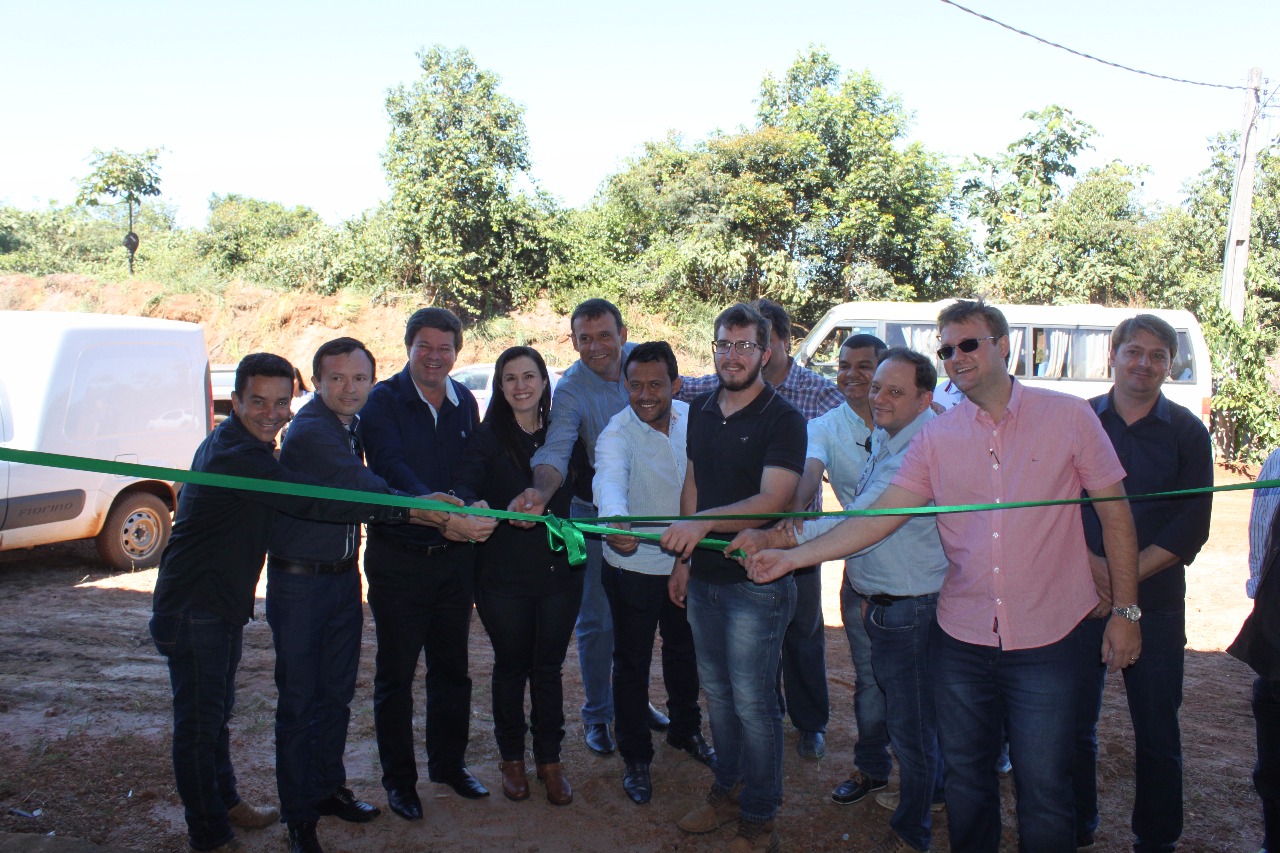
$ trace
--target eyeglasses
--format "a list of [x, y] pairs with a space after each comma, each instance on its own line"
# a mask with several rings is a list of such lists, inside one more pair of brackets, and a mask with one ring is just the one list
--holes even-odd
[[954, 345], [946, 345], [942, 346], [937, 350], [937, 354], [940, 359], [944, 361], [950, 360], [954, 355], [957, 349], [964, 353], [972, 353], [977, 349], [981, 341], [988, 340], [996, 340], [998, 336], [993, 335], [980, 338], [972, 338], [963, 340]]
[[744, 340], [734, 341], [720, 340], [713, 342], [712, 347], [714, 353], [722, 355], [728, 353], [731, 349], [735, 349], [740, 355], [749, 355], [758, 350], [763, 350], [762, 346], [755, 342]]

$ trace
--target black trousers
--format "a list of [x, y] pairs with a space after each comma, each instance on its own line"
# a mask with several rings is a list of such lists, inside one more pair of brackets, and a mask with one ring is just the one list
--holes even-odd
[[521, 760], [525, 757], [525, 733], [531, 729], [525, 718], [525, 684], [529, 685], [533, 754], [537, 764], [559, 762], [565, 722], [563, 703], [562, 668], [578, 614], [582, 593], [582, 571], [572, 572], [576, 582], [567, 589], [542, 595], [517, 596], [484, 587], [477, 591], [477, 610], [495, 649], [491, 688], [495, 738], [502, 761]]
[[450, 778], [464, 767], [469, 734], [472, 682], [468, 675], [468, 639], [474, 595], [474, 547], [462, 543], [434, 555], [371, 536], [365, 550], [364, 566], [368, 582], [368, 600], [375, 622], [377, 641], [374, 693], [375, 730], [383, 774], [382, 783], [386, 789], [413, 787], [419, 778], [413, 740], [413, 691], [419, 658], [425, 654], [426, 744], [429, 778], [435, 782]]
[[648, 725], [649, 675], [656, 630], [660, 631], [663, 677], [668, 696], [671, 737], [686, 738], [700, 730], [701, 716], [698, 704], [699, 681], [693, 638], [685, 610], [675, 605], [668, 596], [668, 576], [649, 575], [616, 567], [605, 561], [602, 571], [602, 580], [614, 621], [614, 653], [613, 684], [615, 707], [615, 730], [621, 755], [628, 762], [651, 762], [654, 752], [651, 735]]

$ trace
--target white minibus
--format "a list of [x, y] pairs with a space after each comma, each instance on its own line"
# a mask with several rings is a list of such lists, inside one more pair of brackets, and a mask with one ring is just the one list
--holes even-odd
[[[1189, 311], [1083, 305], [1052, 306], [998, 305], [1010, 324], [1009, 372], [1028, 385], [1054, 389], [1087, 399], [1108, 391], [1112, 378], [1108, 360], [1111, 332], [1119, 322], [1140, 313], [1154, 314], [1171, 324], [1178, 333], [1178, 351], [1163, 390], [1167, 397], [1198, 414], [1208, 426], [1212, 391], [1212, 374], [1207, 346], [1198, 321]], [[830, 309], [803, 340], [795, 357], [800, 364], [834, 379], [839, 347], [850, 334], [872, 333], [891, 346], [906, 346], [935, 358], [941, 378], [946, 375], [935, 354], [938, 346], [937, 316], [953, 299], [934, 303], [866, 302], [843, 303]]]

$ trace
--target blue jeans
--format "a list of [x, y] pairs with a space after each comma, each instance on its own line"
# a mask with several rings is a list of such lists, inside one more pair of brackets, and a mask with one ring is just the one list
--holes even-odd
[[240, 802], [229, 751], [229, 724], [235, 699], [235, 676], [241, 658], [243, 628], [195, 607], [177, 614], [153, 614], [149, 628], [157, 650], [167, 659], [173, 696], [174, 727], [172, 753], [176, 785], [183, 804], [190, 846], [196, 850], [213, 850], [234, 837], [226, 812]]
[[854, 749], [854, 765], [865, 777], [881, 780], [889, 780], [892, 770], [892, 763], [888, 751], [889, 739], [886, 698], [876, 679], [872, 659], [872, 647], [861, 613], [862, 598], [851, 588], [847, 576], [843, 576], [840, 595], [841, 613], [855, 671], [854, 713], [858, 737]]
[[744, 783], [739, 800], [741, 819], [754, 822], [772, 821], [781, 803], [783, 738], [781, 710], [776, 697], [776, 672], [784, 633], [795, 609], [795, 585], [790, 575], [769, 584], [759, 586], [749, 581], [730, 584], [713, 584], [690, 578], [687, 593], [688, 616], [695, 642], [699, 677], [706, 696], [713, 739], [717, 752], [714, 786], [727, 792], [740, 782]]
[[934, 680], [939, 740], [946, 769], [946, 801], [952, 850], [958, 853], [998, 853], [1001, 833], [999, 781], [996, 766], [1006, 722], [1013, 763], [1020, 850], [1026, 853], [1075, 853], [1072, 771], [1076, 712], [1071, 698], [1079, 682], [1082, 631], [1079, 625], [1063, 639], [1043, 647], [1015, 650], [965, 643], [950, 636], [935, 622], [930, 643], [930, 667]]
[[886, 605], [870, 604], [865, 615], [865, 629], [870, 638], [872, 662], [877, 682], [883, 690], [887, 706], [889, 737], [899, 764], [900, 778], [900, 802], [890, 821], [891, 828], [916, 850], [927, 850], [931, 843], [931, 804], [942, 799], [942, 767], [938, 746], [935, 707], [929, 665], [930, 634], [935, 621], [937, 593], [896, 601]]
[[825, 664], [825, 627], [822, 610], [821, 566], [798, 569], [793, 573], [796, 589], [795, 615], [785, 631], [778, 677], [780, 699], [785, 698], [784, 706], [796, 729], [808, 732], [825, 732], [829, 718], [830, 706]]
[[[603, 562], [602, 538], [595, 535], [586, 535], [587, 562], [584, 571], [582, 601], [575, 629], [584, 696], [581, 712], [583, 724], [608, 724], [613, 722], [615, 713], [612, 686], [614, 635], [612, 617], [601, 577]], [[575, 500], [571, 503], [570, 518], [596, 517], [598, 513], [594, 507]]]
[[1257, 747], [1257, 760], [1253, 773], [1254, 786], [1261, 800], [1264, 820], [1264, 837], [1262, 849], [1274, 853], [1280, 850], [1280, 682], [1259, 678], [1255, 679], [1251, 703], [1255, 720]]
[[300, 575], [269, 568], [266, 601], [266, 619], [271, 628], [276, 655], [275, 677], [278, 693], [276, 716], [276, 775], [283, 822], [318, 820], [316, 805], [347, 782], [343, 758], [359, 660], [363, 620], [359, 572], [355, 568], [337, 575]]
[[[1141, 620], [1142, 653], [1137, 663], [1122, 670], [1135, 739], [1135, 801], [1130, 823], [1136, 842], [1133, 849], [1142, 853], [1175, 850], [1183, 826], [1183, 767], [1178, 713], [1182, 702], [1185, 640], [1185, 609], [1143, 612]], [[1085, 620], [1081, 661], [1084, 667], [1078, 698], [1074, 780], [1077, 836], [1092, 834], [1098, 827], [1096, 768], [1097, 749], [1096, 726], [1099, 719], [1106, 669], [1100, 662], [1100, 649], [1107, 618]]]

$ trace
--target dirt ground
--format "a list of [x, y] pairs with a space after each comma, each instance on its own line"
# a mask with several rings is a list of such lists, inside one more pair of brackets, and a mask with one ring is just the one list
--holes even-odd
[[[87, 542], [0, 554], [0, 832], [76, 837], [142, 851], [186, 850], [182, 812], [169, 765], [170, 704], [166, 670], [146, 632], [155, 571], [107, 575]], [[495, 795], [480, 801], [464, 801], [443, 786], [420, 783], [427, 819], [410, 824], [387, 812], [369, 825], [355, 826], [324, 818], [319, 834], [329, 853], [433, 851], [711, 851], [728, 843], [730, 828], [704, 837], [686, 837], [673, 826], [676, 819], [699, 801], [711, 781], [708, 769], [658, 741], [652, 803], [638, 808], [621, 791], [622, 759], [597, 757], [583, 746], [578, 711], [581, 694], [574, 646], [565, 665], [566, 711], [570, 721], [563, 759], [577, 795], [568, 808], [551, 807], [536, 789], [532, 800], [514, 804], [501, 796], [487, 690], [493, 654], [477, 619], [471, 634], [471, 668], [475, 685], [469, 764]], [[1188, 640], [1183, 724], [1185, 756], [1186, 828], [1181, 849], [1194, 851], [1255, 851], [1259, 846], [1262, 820], [1249, 775], [1254, 756], [1249, 669], [1223, 653], [1251, 607], [1246, 595], [1249, 491], [1217, 495], [1210, 543], [1188, 573]], [[858, 851], [882, 838], [890, 814], [869, 802], [844, 808], [829, 802], [828, 791], [852, 769], [854, 680], [836, 597], [840, 565], [823, 567], [832, 714], [824, 760], [801, 760], [794, 752], [795, 732], [788, 729], [781, 834], [791, 851]], [[275, 802], [272, 721], [275, 699], [270, 631], [262, 618], [261, 587], [256, 618], [247, 628], [232, 746], [242, 794], [252, 802]], [[1127, 850], [1132, 793], [1132, 735], [1120, 678], [1109, 679], [1100, 728], [1099, 782], [1102, 816], [1098, 850]], [[372, 723], [373, 625], [368, 617], [347, 752], [348, 780], [357, 793], [383, 806]], [[275, 827], [241, 834], [248, 851], [284, 850], [284, 829]], [[1016, 850], [1012, 779], [1002, 781], [1006, 828], [1004, 850]], [[948, 851], [944, 814], [934, 850]], [[1220, 470], [1219, 484], [1246, 479]], [[660, 672], [655, 668], [653, 696], [660, 696]]]

